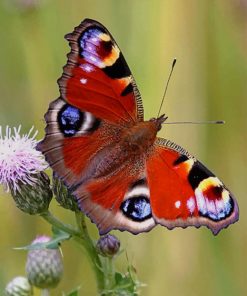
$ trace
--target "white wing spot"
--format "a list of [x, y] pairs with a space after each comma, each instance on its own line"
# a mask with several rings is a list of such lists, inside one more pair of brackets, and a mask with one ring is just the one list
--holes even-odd
[[187, 201], [187, 207], [192, 215], [193, 211], [194, 213], [195, 207], [195, 201], [193, 197], [190, 197]]
[[85, 63], [87, 64], [82, 64], [80, 67], [82, 70], [88, 73], [93, 72], [95, 68], [93, 68], [95, 67], [90, 64]]
[[195, 191], [195, 194], [198, 208], [200, 212], [204, 215], [207, 213], [207, 207], [206, 203], [205, 198], [202, 192], [198, 187]]
[[82, 78], [81, 80], [80, 78], [80, 82], [83, 84], [86, 84], [87, 83], [87, 79], [86, 78]]

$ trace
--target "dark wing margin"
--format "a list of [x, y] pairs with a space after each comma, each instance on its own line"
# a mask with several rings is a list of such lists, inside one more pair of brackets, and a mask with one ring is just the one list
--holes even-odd
[[237, 221], [239, 216], [238, 205], [233, 195], [221, 181], [210, 171], [184, 149], [178, 145], [168, 140], [158, 138], [155, 146], [155, 150], [150, 156], [147, 161], [147, 177], [150, 190], [150, 199], [153, 216], [156, 222], [167, 227], [168, 229], [172, 229], [176, 227], [181, 227], [196, 226], [194, 227], [206, 226], [216, 235], [220, 230]]
[[46, 124], [46, 136], [38, 145], [38, 149], [44, 154], [46, 159], [58, 177], [63, 180], [68, 187], [77, 185], [86, 173], [87, 167], [97, 152], [119, 140], [120, 131], [123, 126], [127, 127], [139, 120], [143, 120], [143, 112], [141, 98], [133, 77], [121, 52], [113, 38], [106, 28], [96, 21], [85, 19], [72, 33], [65, 35], [71, 47], [67, 63], [64, 67], [62, 77], [58, 80], [61, 96], [52, 102], [45, 116]]
[[[104, 114], [108, 111], [115, 113], [127, 121], [127, 116], [131, 117], [135, 121], [143, 121], [143, 109], [141, 97], [135, 81], [119, 47], [110, 33], [103, 25], [96, 21], [89, 19], [85, 19], [79, 26], [75, 27], [74, 31], [64, 36], [69, 42], [72, 51], [67, 55], [68, 59], [67, 63], [64, 67], [62, 76], [58, 81], [60, 91], [62, 98], [78, 108], [93, 113], [98, 117], [99, 114], [95, 114], [95, 110], [94, 106], [101, 107], [103, 111], [101, 118], [104, 119]], [[109, 118], [116, 121], [117, 116]]]
[[149, 197], [149, 190], [146, 183], [144, 168], [142, 161], [137, 160], [133, 166], [133, 161], [127, 162], [121, 169], [110, 176], [90, 181], [78, 187], [73, 191], [73, 195], [76, 197], [79, 207], [97, 226], [101, 235], [105, 234], [114, 229], [122, 231], [128, 231], [134, 234], [150, 231], [156, 224], [152, 216], [152, 212]]

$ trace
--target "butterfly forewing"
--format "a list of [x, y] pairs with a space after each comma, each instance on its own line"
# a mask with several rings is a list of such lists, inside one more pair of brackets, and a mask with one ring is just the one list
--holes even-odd
[[46, 121], [46, 137], [38, 146], [57, 175], [70, 187], [82, 182], [86, 178], [91, 178], [88, 169], [89, 164], [94, 156], [99, 151], [119, 140], [119, 136], [122, 128], [130, 126], [143, 119], [143, 111], [141, 99], [133, 77], [122, 54], [113, 38], [104, 26], [95, 21], [86, 19], [71, 33], [66, 36], [71, 48], [62, 76], [58, 81], [61, 97], [51, 103], [45, 117]]
[[238, 220], [238, 206], [233, 196], [221, 181], [212, 173], [181, 147], [167, 140], [154, 138], [161, 125], [156, 130], [154, 120], [143, 122], [143, 109], [140, 95], [128, 66], [117, 44], [106, 28], [96, 21], [85, 19], [71, 34], [65, 35], [71, 48], [62, 76], [58, 81], [61, 97], [51, 103], [45, 117], [47, 125], [45, 139], [38, 144], [38, 149], [42, 151], [56, 176], [63, 180], [78, 202], [79, 207], [96, 223], [101, 235], [113, 229], [126, 230], [135, 234], [150, 230], [158, 223], [168, 228], [206, 225], [215, 235], [223, 228]]
[[64, 99], [81, 110], [85, 110], [94, 114], [94, 116], [111, 121], [115, 123], [120, 122], [143, 120], [143, 109], [140, 95], [132, 75], [122, 53], [111, 35], [106, 28], [96, 21], [86, 19], [76, 28], [73, 33], [66, 35], [66, 39], [68, 40], [71, 47], [71, 51], [68, 55], [68, 63], [64, 68], [64, 72], [62, 76], [59, 80], [60, 91], [63, 98]]
[[234, 197], [221, 181], [210, 171], [181, 147], [167, 140], [157, 138], [155, 151], [147, 161], [147, 170], [150, 192], [150, 197], [153, 215], [156, 222], [161, 224], [171, 229], [175, 227], [199, 226], [204, 225], [211, 229], [214, 234], [217, 234], [221, 229], [238, 220], [238, 207]]

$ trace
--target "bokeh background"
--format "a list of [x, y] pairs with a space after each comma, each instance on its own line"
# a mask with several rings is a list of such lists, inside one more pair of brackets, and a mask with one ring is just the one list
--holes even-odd
[[[69, 32], [85, 18], [93, 18], [103, 23], [115, 37], [136, 79], [143, 98], [146, 119], [157, 114], [167, 77], [174, 57], [178, 60], [163, 109], [169, 116], [170, 121], [183, 120], [204, 120], [225, 119], [226, 125], [181, 125], [165, 126], [159, 134], [180, 144], [197, 157], [223, 180], [226, 185], [235, 193], [240, 206], [240, 221], [222, 232], [215, 238], [207, 228], [178, 229], [171, 231], [159, 226], [150, 232], [136, 236], [127, 233], [113, 232], [121, 239], [122, 247], [126, 249], [129, 261], [135, 266], [139, 280], [146, 284], [141, 294], [145, 296], [176, 295], [188, 296], [199, 295], [247, 295], [247, 204], [246, 191], [247, 139], [246, 135], [247, 123], [247, 0], [241, 0], [171, 0], [104, 0], [0, 0], [0, 126], [15, 126], [22, 124], [22, 131], [28, 131], [33, 124], [39, 131], [39, 138], [43, 137], [44, 129], [43, 116], [47, 109], [49, 102], [59, 96], [56, 80], [60, 77], [69, 47], [63, 36]], [[26, 245], [38, 234], [50, 234], [50, 228], [41, 218], [29, 216], [18, 210], [10, 196], [0, 190], [0, 290], [2, 291], [7, 282], [16, 275], [23, 275], [26, 255], [25, 251], [15, 251], [13, 247]], [[61, 295], [60, 291], [68, 291], [81, 284], [81, 295], [95, 295], [96, 291], [94, 277], [87, 260], [73, 244], [66, 242], [63, 246], [65, 269], [63, 280], [52, 295]], [[73, 223], [73, 215], [68, 211], [63, 210], [53, 200], [52, 211], [66, 222]], [[123, 272], [128, 264], [125, 253], [117, 261], [118, 268]], [[98, 234], [95, 226], [88, 221], [89, 227], [93, 237], [97, 238]]]

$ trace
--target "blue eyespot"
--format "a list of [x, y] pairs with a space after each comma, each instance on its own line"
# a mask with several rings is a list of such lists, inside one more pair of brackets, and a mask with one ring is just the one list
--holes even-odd
[[63, 108], [59, 111], [58, 116], [58, 121], [59, 127], [64, 136], [69, 137], [74, 136], [76, 133], [81, 127], [83, 120], [84, 114], [77, 108], [67, 104], [63, 106]]
[[126, 200], [122, 203], [120, 208], [125, 216], [137, 222], [141, 222], [152, 217], [152, 213], [150, 204], [149, 199], [148, 199], [144, 196], [136, 196], [138, 197], [133, 197]]

